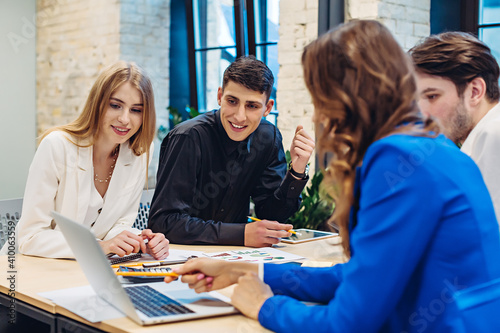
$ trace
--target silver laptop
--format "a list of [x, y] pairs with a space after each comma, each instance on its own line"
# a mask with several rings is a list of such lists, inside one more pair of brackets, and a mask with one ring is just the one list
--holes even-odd
[[110, 266], [109, 261], [101, 249], [94, 236], [88, 228], [69, 219], [56, 212], [51, 213], [62, 232], [93, 289], [99, 297], [139, 324], [146, 325], [230, 314], [238, 312], [229, 302], [229, 299], [216, 292], [197, 294], [186, 285], [178, 281], [169, 284], [162, 282], [128, 285], [122, 285]]

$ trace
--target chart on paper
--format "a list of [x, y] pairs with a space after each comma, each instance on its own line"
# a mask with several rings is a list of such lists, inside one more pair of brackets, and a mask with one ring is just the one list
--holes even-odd
[[204, 255], [211, 258], [224, 260], [229, 261], [240, 261], [258, 263], [281, 263], [305, 259], [303, 257], [282, 251], [277, 249], [267, 247], [265, 248], [259, 248], [244, 250], [238, 250], [218, 252], [208, 253], [204, 253]]

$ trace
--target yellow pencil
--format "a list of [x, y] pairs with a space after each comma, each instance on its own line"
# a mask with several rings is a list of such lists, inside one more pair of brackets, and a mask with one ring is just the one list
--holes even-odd
[[144, 264], [158, 263], [158, 261], [150, 261], [148, 262], [138, 262], [127, 264], [115, 264], [110, 266], [113, 268], [119, 268], [121, 266], [127, 267], [140, 266]]
[[174, 272], [123, 272], [119, 271], [114, 273], [117, 275], [124, 276], [158, 276], [156, 277], [165, 276], [177, 277], [180, 275]]
[[[252, 216], [248, 216], [249, 219], [253, 221], [261, 221], [261, 219], [256, 218]], [[288, 230], [288, 232], [294, 234], [298, 234], [293, 230]]]

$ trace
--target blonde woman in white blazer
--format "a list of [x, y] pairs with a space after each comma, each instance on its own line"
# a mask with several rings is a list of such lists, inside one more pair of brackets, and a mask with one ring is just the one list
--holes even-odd
[[162, 233], [153, 233], [148, 229], [141, 232], [131, 227], [137, 214], [140, 198], [147, 176], [147, 170], [153, 147], [152, 142], [155, 130], [155, 113], [153, 92], [150, 80], [135, 64], [121, 61], [104, 70], [93, 85], [85, 106], [79, 117], [72, 123], [49, 130], [42, 138], [30, 168], [24, 197], [22, 214], [18, 226], [19, 252], [28, 255], [56, 258], [72, 258], [73, 254], [49, 212], [54, 210], [90, 227], [105, 253], [114, 253], [121, 256], [143, 250], [158, 259], [164, 259], [168, 254], [169, 242]]

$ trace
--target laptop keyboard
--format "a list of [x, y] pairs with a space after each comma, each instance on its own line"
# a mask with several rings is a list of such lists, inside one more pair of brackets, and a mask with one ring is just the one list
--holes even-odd
[[155, 317], [179, 314], [194, 313], [193, 311], [182, 305], [178, 302], [157, 291], [149, 286], [136, 286], [124, 288], [137, 310], [142, 312], [149, 317]]

